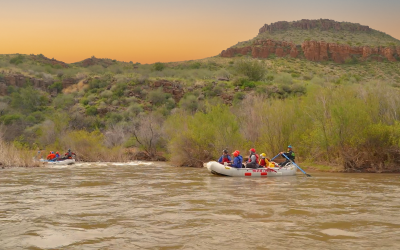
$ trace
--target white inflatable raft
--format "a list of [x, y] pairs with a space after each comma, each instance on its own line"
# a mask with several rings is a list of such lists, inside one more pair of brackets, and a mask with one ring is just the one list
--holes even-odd
[[242, 177], [263, 177], [288, 176], [292, 176], [296, 175], [297, 167], [291, 164], [286, 167], [280, 168], [274, 167], [276, 168], [260, 168], [256, 169], [246, 168], [234, 168], [220, 164], [220, 162], [212, 161], [205, 164], [207, 168], [212, 174], [225, 176]]
[[51, 161], [42, 159], [39, 161], [45, 164], [56, 165], [70, 165], [75, 164], [75, 159], [68, 159], [56, 161]]

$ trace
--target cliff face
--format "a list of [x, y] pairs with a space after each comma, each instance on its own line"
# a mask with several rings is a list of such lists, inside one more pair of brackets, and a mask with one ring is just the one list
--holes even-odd
[[259, 29], [259, 34], [266, 32], [271, 32], [279, 30], [286, 30], [290, 28], [295, 28], [299, 29], [308, 30], [313, 29], [328, 30], [332, 29], [338, 31], [342, 30], [353, 31], [370, 31], [370, 27], [358, 24], [343, 22], [337, 22], [333, 20], [325, 19], [314, 20], [302, 19], [302, 20], [293, 22], [281, 21], [275, 23], [269, 24], [271, 25], [266, 24]]
[[221, 52], [221, 57], [232, 57], [237, 54], [246, 55], [250, 55], [254, 58], [267, 58], [272, 54], [279, 57], [289, 56], [293, 58], [303, 57], [311, 61], [326, 61], [331, 60], [338, 63], [344, 63], [347, 59], [351, 59], [355, 56], [361, 60], [365, 60], [369, 59], [374, 60], [381, 61], [385, 58], [394, 63], [400, 56], [400, 46], [396, 47], [374, 47], [364, 46], [356, 47], [343, 44], [329, 43], [322, 41], [305, 41], [299, 46], [289, 42], [281, 41], [274, 41], [270, 39], [260, 40], [255, 42], [250, 46], [239, 48], [229, 48]]

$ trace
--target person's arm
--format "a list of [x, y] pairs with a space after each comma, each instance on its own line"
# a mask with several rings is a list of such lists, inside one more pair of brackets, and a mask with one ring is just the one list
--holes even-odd
[[221, 156], [218, 160], [219, 163], [222, 163], [222, 160], [223, 156]]
[[239, 160], [237, 156], [235, 159], [234, 157], [234, 163], [233, 161], [232, 167], [238, 168], [239, 162]]
[[232, 160], [230, 156], [228, 154], [228, 159], [231, 163]]

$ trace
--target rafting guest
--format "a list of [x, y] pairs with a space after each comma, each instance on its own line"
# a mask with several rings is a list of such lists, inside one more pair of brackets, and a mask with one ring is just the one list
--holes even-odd
[[260, 162], [258, 163], [260, 167], [264, 167], [265, 168], [269, 167], [270, 163], [268, 158], [267, 158], [265, 153], [261, 153], [263, 154], [260, 154], [260, 158], [262, 158], [258, 161]]
[[240, 151], [236, 150], [236, 151], [232, 153], [234, 157], [233, 162], [234, 163], [229, 164], [231, 167], [236, 168], [242, 168], [243, 157], [240, 155]]
[[231, 158], [228, 153], [227, 149], [224, 149], [223, 151], [223, 155], [219, 158], [218, 162], [222, 164], [226, 163], [224, 162], [230, 163], [232, 161]]
[[[282, 167], [286, 165], [288, 163], [290, 163], [290, 160], [294, 162], [295, 162], [295, 154], [293, 150], [292, 151], [292, 147], [290, 144], [288, 147], [288, 151], [286, 152], [280, 152], [280, 155], [282, 155], [285, 159], [285, 161], [279, 164], [280, 167]], [[288, 158], [291, 160], [286, 159], [286, 158], [287, 157]], [[284, 155], [286, 156], [285, 158], [284, 156]]]
[[56, 152], [55, 157], [56, 155], [56, 159], [60, 159], [61, 156], [60, 156], [59, 152]]
[[47, 160], [52, 160], [56, 158], [56, 156], [53, 151], [50, 151], [49, 155], [47, 156]]
[[73, 156], [76, 156], [75, 152], [74, 154], [69, 148], [67, 153], [65, 153], [65, 158], [68, 159], [72, 159]]
[[257, 153], [256, 155], [256, 150], [253, 148], [252, 147], [249, 151], [250, 154], [249, 157], [248, 161], [246, 165], [246, 168], [257, 168], [259, 167], [258, 163], [259, 161], [259, 157]]

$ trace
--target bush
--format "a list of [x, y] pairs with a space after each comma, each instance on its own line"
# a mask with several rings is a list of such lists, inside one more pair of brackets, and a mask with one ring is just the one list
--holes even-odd
[[37, 111], [45, 109], [47, 105], [49, 100], [47, 95], [46, 95], [42, 92], [31, 87], [26, 87], [28, 88], [23, 88], [21, 89], [17, 92], [12, 93], [12, 97], [11, 106], [23, 112], [24, 113], [28, 113]]
[[24, 59], [24, 56], [23, 55], [19, 55], [13, 58], [9, 61], [11, 64], [16, 64], [14, 65], [22, 64]]
[[254, 81], [258, 81], [262, 79], [266, 73], [265, 65], [264, 61], [260, 61], [255, 59], [248, 59], [246, 60], [240, 60], [236, 63], [235, 68], [236, 66], [236, 71], [240, 74], [247, 76], [250, 80]]
[[235, 92], [234, 99], [235, 100], [243, 100], [245, 97], [245, 93], [241, 92], [237, 92], [236, 94]]
[[189, 68], [194, 69], [200, 69], [201, 65], [201, 63], [199, 62], [195, 62], [191, 64], [190, 64]]
[[169, 150], [172, 154], [171, 160], [179, 165], [203, 167], [203, 163], [218, 157], [222, 149], [229, 147], [235, 148], [241, 144], [243, 140], [239, 132], [239, 126], [236, 117], [229, 111], [229, 107], [222, 105], [208, 107], [207, 112], [198, 112], [193, 116], [183, 113], [176, 113], [168, 118], [166, 127], [166, 131], [169, 137], [168, 146]]
[[47, 88], [50, 90], [57, 90], [57, 93], [60, 93], [62, 90], [63, 89], [62, 82], [55, 82]]
[[134, 103], [130, 105], [127, 110], [130, 114], [137, 115], [142, 112], [143, 112], [143, 109], [141, 105], [137, 103]]
[[153, 66], [154, 70], [159, 71], [163, 71], [165, 68], [165, 64], [164, 64], [160, 62], [156, 62]]
[[54, 98], [53, 103], [54, 107], [57, 109], [65, 109], [73, 106], [75, 102], [75, 101], [72, 95], [66, 94], [61, 94]]
[[99, 79], [94, 79], [89, 82], [89, 89], [94, 89], [103, 88], [109, 85], [108, 84], [106, 81], [103, 81]]
[[0, 122], [1, 122], [5, 125], [9, 125], [15, 122], [15, 121], [19, 121], [21, 119], [21, 115], [15, 114], [7, 114], [0, 117]]
[[86, 107], [86, 114], [90, 116], [95, 116], [97, 113], [97, 108], [93, 106], [88, 106], [90, 107]]
[[163, 92], [162, 88], [159, 88], [159, 89], [152, 91], [151, 90], [148, 94], [148, 100], [154, 105], [158, 106], [164, 104], [169, 96], [165, 93]]
[[196, 112], [199, 106], [199, 105], [198, 101], [196, 97], [192, 95], [187, 95], [189, 96], [186, 96], [180, 101], [179, 106], [183, 109], [192, 113]]
[[281, 74], [280, 74], [275, 78], [275, 82], [285, 84], [292, 84], [293, 80], [291, 75], [287, 73], [283, 73]]

